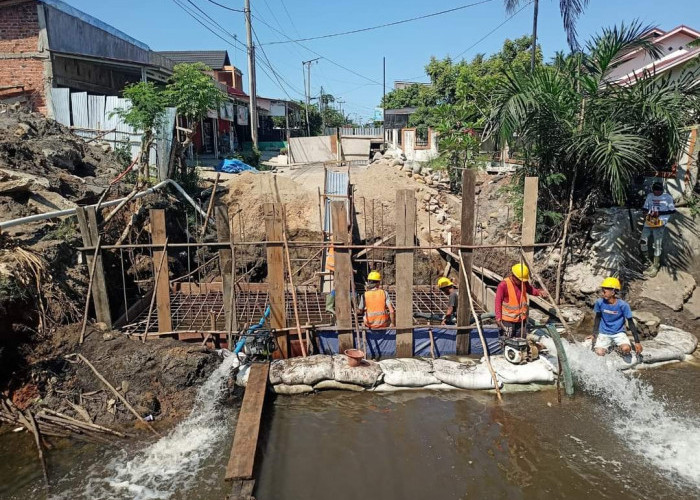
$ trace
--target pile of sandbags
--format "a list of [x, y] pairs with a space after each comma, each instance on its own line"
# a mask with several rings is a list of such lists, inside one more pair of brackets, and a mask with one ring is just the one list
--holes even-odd
[[[473, 361], [460, 362], [442, 359], [403, 358], [382, 360], [378, 362], [366, 360], [358, 367], [350, 367], [346, 355], [315, 355], [307, 357], [273, 361], [270, 366], [269, 379], [274, 391], [279, 394], [300, 394], [323, 390], [342, 390], [388, 392], [413, 389], [431, 389], [448, 390], [461, 389], [484, 390], [494, 389], [494, 381], [485, 363]], [[527, 384], [534, 383], [549, 384], [555, 381], [556, 369], [552, 363], [544, 359], [523, 365], [512, 365], [501, 356], [494, 356], [492, 360], [500, 388], [504, 384]], [[247, 368], [243, 366], [236, 376], [236, 384], [244, 386], [247, 381]]]

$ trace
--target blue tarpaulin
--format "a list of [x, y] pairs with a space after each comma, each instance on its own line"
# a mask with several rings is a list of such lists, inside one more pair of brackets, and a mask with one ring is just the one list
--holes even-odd
[[223, 159], [220, 163], [216, 169], [216, 171], [220, 172], [236, 174], [246, 171], [253, 171], [257, 172], [257, 169], [237, 159]]
[[[367, 342], [367, 357], [372, 359], [394, 357], [396, 352], [396, 330], [382, 330], [376, 331], [366, 330]], [[448, 328], [432, 328], [436, 357], [456, 354], [456, 330]], [[416, 328], [413, 333], [413, 355], [426, 357], [430, 356], [430, 337], [428, 328]], [[322, 331], [317, 333], [317, 340], [320, 353], [325, 354], [338, 354], [338, 333], [331, 331]], [[484, 328], [483, 330], [488, 349], [490, 354], [497, 354], [501, 352], [501, 346], [499, 341], [497, 328]], [[469, 331], [470, 354], [482, 355], [483, 351], [477, 329]], [[353, 335], [353, 343], [357, 343], [356, 335]], [[359, 349], [363, 346], [354, 346]]]

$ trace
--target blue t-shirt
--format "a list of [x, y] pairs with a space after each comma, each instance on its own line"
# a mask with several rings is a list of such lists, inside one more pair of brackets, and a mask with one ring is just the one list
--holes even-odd
[[601, 314], [601, 320], [599, 328], [599, 333], [603, 334], [612, 335], [625, 331], [625, 319], [630, 319], [633, 317], [631, 309], [628, 303], [621, 299], [617, 299], [616, 304], [609, 304], [603, 298], [599, 298], [595, 303], [593, 312]]

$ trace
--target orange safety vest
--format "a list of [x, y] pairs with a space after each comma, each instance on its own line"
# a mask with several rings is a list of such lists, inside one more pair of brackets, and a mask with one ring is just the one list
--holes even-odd
[[527, 320], [529, 307], [528, 306], [528, 298], [526, 288], [517, 288], [510, 278], [506, 278], [504, 281], [506, 282], [508, 295], [507, 300], [504, 300], [502, 304], [502, 320], [513, 323], [518, 323]]
[[366, 290], [364, 294], [365, 310], [364, 321], [367, 328], [381, 328], [390, 326], [391, 322], [389, 311], [387, 310], [386, 303], [386, 292], [381, 289]]
[[325, 271], [328, 272], [334, 272], [335, 268], [335, 251], [333, 246], [330, 246], [327, 252], [326, 260], [325, 265]]

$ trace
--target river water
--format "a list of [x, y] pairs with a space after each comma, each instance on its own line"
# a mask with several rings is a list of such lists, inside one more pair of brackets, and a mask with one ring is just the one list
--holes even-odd
[[[380, 499], [544, 498], [681, 499], [700, 497], [700, 396], [697, 385], [700, 368], [697, 364], [679, 363], [631, 374], [616, 373], [588, 351], [574, 347], [569, 351], [577, 382], [577, 397], [557, 402], [555, 390], [506, 393], [500, 405], [490, 393], [459, 391], [441, 392], [415, 391], [386, 394], [335, 392], [270, 399], [263, 424], [256, 498], [325, 500]], [[214, 403], [213, 394], [221, 387], [222, 377], [211, 382], [189, 419], [179, 425], [165, 439], [149, 444], [133, 442], [120, 449], [85, 444], [62, 447], [48, 453], [53, 498], [223, 499], [228, 491], [222, 477], [230, 448], [235, 410]], [[0, 435], [0, 499], [42, 498], [41, 477], [31, 439], [26, 435]]]

